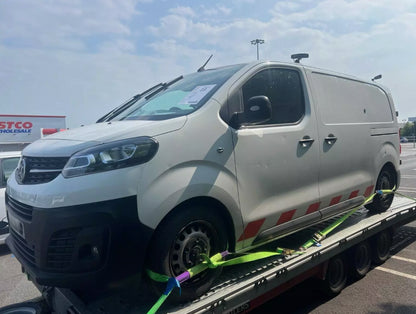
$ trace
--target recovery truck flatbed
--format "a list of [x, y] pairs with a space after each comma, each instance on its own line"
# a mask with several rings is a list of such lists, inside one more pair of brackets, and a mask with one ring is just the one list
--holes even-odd
[[[318, 246], [311, 247], [302, 254], [286, 258], [281, 256], [271, 257], [253, 262], [224, 268], [222, 275], [218, 281], [207, 294], [194, 301], [178, 306], [163, 304], [158, 313], [225, 313], [229, 314], [249, 312], [288, 289], [310, 277], [315, 276], [325, 280], [329, 261], [342, 256], [345, 260], [349, 260], [346, 253], [365, 240], [373, 244], [377, 241], [382, 245], [374, 250], [388, 250], [391, 244], [389, 236], [395, 228], [406, 224], [416, 219], [416, 202], [400, 196], [396, 195], [393, 204], [385, 213], [371, 214], [364, 208], [357, 211], [335, 230]], [[157, 298], [144, 287], [137, 284], [139, 278], [130, 278], [116, 286], [101, 292], [81, 293], [67, 289], [37, 286], [42, 293], [41, 312], [70, 313], [145, 313], [150, 309]], [[297, 248], [310, 238], [316, 231], [321, 230], [331, 223], [335, 218], [310, 228], [309, 228], [268, 244], [262, 250], [274, 250], [278, 247]]]

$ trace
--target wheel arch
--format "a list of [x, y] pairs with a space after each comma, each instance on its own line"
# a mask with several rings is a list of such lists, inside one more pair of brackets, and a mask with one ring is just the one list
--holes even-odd
[[214, 198], [206, 196], [198, 196], [184, 201], [176, 206], [170, 211], [166, 214], [157, 226], [153, 234], [154, 237], [163, 227], [163, 225], [167, 223], [171, 217], [184, 209], [192, 206], [209, 207], [209, 209], [213, 211], [213, 214], [217, 215], [222, 218], [225, 223], [226, 227], [226, 231], [230, 252], [235, 250], [236, 237], [235, 236], [235, 226], [231, 215], [229, 211], [225, 205], [218, 200]]
[[398, 187], [400, 182], [400, 156], [397, 148], [394, 142], [385, 142], [380, 148], [380, 149], [374, 157], [374, 163], [375, 167], [374, 171], [376, 171], [374, 179], [374, 182], [376, 182], [381, 172], [386, 168], [390, 170], [394, 175], [396, 183], [396, 187]]

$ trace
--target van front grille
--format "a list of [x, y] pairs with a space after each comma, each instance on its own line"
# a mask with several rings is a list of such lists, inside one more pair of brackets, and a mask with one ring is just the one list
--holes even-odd
[[[16, 178], [22, 184], [37, 184], [46, 183], [51, 181], [55, 179], [61, 172], [69, 158], [67, 157], [31, 157], [25, 156], [21, 158], [23, 158], [26, 166], [24, 178], [22, 179]], [[18, 172], [16, 170], [16, 177]]]
[[35, 249], [34, 247], [30, 247], [26, 240], [24, 239], [17, 233], [11, 228], [10, 229], [10, 235], [17, 252], [27, 261], [30, 265], [35, 266]]
[[32, 219], [33, 207], [22, 203], [15, 200], [6, 194], [6, 202], [9, 207], [10, 210], [17, 216], [27, 221], [31, 221]]

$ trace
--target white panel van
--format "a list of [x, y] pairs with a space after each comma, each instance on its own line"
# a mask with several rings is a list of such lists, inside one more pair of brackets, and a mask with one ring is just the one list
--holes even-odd
[[[154, 272], [176, 276], [201, 261], [201, 253], [211, 255], [224, 250], [242, 252], [342, 213], [360, 204], [377, 189], [397, 188], [400, 182], [398, 125], [392, 98], [387, 89], [373, 82], [296, 64], [273, 62], [256, 62], [200, 71], [156, 86], [132, 98], [100, 119], [96, 124], [51, 135], [30, 145], [24, 150], [17, 169], [8, 182], [6, 199], [11, 236], [7, 239], [7, 243], [31, 279], [42, 285], [78, 288], [88, 282], [98, 284], [149, 268]], [[220, 270], [211, 270], [183, 284], [182, 297], [186, 298], [198, 296], [208, 289]], [[388, 210], [394, 195], [378, 196], [367, 207], [374, 212]]]

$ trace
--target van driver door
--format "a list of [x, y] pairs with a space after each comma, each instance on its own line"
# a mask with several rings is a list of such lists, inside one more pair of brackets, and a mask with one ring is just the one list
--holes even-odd
[[234, 147], [240, 204], [245, 228], [241, 235], [237, 240], [237, 250], [266, 240], [280, 234], [285, 234], [296, 228], [310, 224], [319, 220], [319, 192], [318, 188], [319, 150], [315, 114], [307, 96], [305, 82], [302, 69], [295, 67], [274, 67], [268, 66], [256, 70], [249, 78], [240, 83], [238, 88], [233, 89], [228, 102], [235, 102], [229, 106], [236, 107], [236, 103], [246, 114], [249, 110], [247, 106], [249, 99], [256, 96], [266, 96], [270, 101], [272, 109], [272, 115], [270, 120], [256, 125], [243, 124], [233, 131]]

